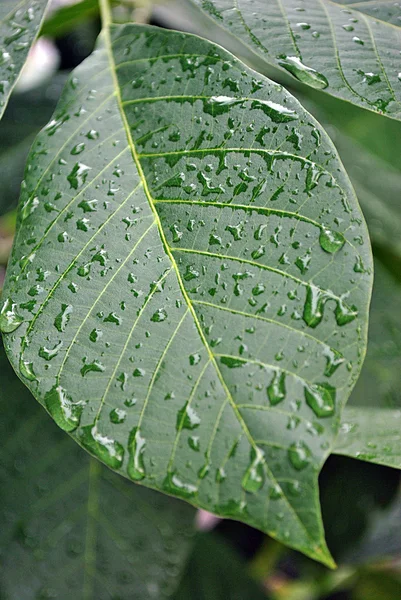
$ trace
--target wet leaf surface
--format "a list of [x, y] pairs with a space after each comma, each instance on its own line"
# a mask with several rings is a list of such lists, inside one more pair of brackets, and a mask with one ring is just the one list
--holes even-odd
[[191, 546], [194, 511], [183, 503], [158, 493], [129, 483], [89, 456], [65, 434], [59, 430], [13, 373], [0, 346], [1, 387], [0, 392], [0, 435], [2, 442], [0, 465], [0, 526], [1, 530], [0, 553], [2, 567], [0, 577], [1, 597], [5, 599], [34, 600], [45, 598], [120, 599], [139, 598], [146, 600], [171, 597], [175, 590]]
[[47, 4], [49, 0], [22, 0], [18, 3], [14, 0], [2, 0], [0, 4], [0, 119], [4, 111], [10, 94], [15, 84], [28, 55], [29, 50], [39, 31]]
[[232, 34], [266, 62], [282, 69], [303, 83], [367, 109], [381, 113], [396, 119], [401, 119], [401, 9], [398, 2], [350, 2], [323, 0], [312, 2], [305, 0], [277, 0], [270, 2], [259, 0], [191, 0], [200, 8], [220, 27]]
[[279, 86], [253, 72], [224, 50], [197, 37], [148, 27], [106, 25], [97, 52], [73, 73], [52, 121], [38, 137], [31, 152], [19, 210], [19, 227], [5, 287], [1, 324], [10, 359], [28, 387], [58, 423], [92, 454], [126, 477], [184, 499], [209, 511], [246, 522], [330, 565], [321, 523], [317, 477], [335, 436], [343, 406], [357, 378], [364, 353], [372, 272], [368, 234], [353, 191], [329, 137], [299, 103]]

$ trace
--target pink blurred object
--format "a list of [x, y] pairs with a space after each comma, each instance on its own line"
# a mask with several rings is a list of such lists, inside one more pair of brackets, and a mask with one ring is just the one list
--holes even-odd
[[209, 531], [215, 528], [215, 527], [221, 519], [221, 518], [215, 515], [204, 510], [201, 509], [197, 511], [195, 521], [195, 525], [198, 530], [203, 531]]
[[29, 53], [28, 57], [16, 86], [16, 91], [20, 92], [24, 92], [34, 88], [40, 85], [45, 81], [51, 78], [56, 71], [59, 65], [60, 59], [59, 53], [56, 46], [52, 41], [45, 38], [41, 38], [34, 43]]

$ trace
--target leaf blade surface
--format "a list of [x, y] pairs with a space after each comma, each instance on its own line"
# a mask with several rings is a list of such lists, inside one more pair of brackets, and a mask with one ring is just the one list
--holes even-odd
[[[355, 196], [330, 141], [309, 114], [280, 87], [254, 73], [222, 49], [196, 37], [138, 26], [109, 26], [96, 53], [77, 70], [66, 89], [58, 111], [33, 148], [30, 163], [46, 143], [56, 144], [27, 179], [27, 195], [21, 200], [20, 225], [6, 285], [3, 324], [9, 356], [39, 401], [87, 450], [129, 478], [180, 497], [216, 513], [249, 522], [320, 560], [331, 563], [325, 548], [318, 501], [317, 476], [338, 426], [341, 409], [359, 372], [365, 337], [371, 273], [368, 237]], [[237, 77], [238, 92], [226, 97], [223, 81]], [[353, 268], [362, 253], [364, 268], [357, 274]], [[45, 207], [48, 188], [55, 215]], [[355, 281], [350, 292], [344, 281]]]

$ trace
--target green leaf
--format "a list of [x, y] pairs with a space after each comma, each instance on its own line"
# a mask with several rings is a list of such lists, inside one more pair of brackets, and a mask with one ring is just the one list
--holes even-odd
[[376, 511], [370, 515], [370, 520], [369, 527], [361, 541], [357, 544], [356, 548], [348, 547], [347, 561], [355, 563], [373, 563], [373, 569], [376, 563], [385, 563], [385, 561], [393, 558], [398, 559], [401, 552], [401, 498], [399, 492], [398, 497], [386, 510], [379, 513]]
[[2, 452], [0, 466], [0, 551], [2, 558], [1, 597], [29, 600], [40, 598], [80, 598], [84, 599], [135, 598], [146, 600], [171, 597], [177, 586], [190, 548], [194, 511], [183, 503], [125, 481], [85, 453], [66, 435], [61, 432], [33, 399], [28, 391], [14, 375], [0, 344], [0, 362], [1, 380], [0, 395]]
[[87, 450], [124, 475], [223, 516], [244, 521], [330, 565], [321, 522], [317, 478], [338, 428], [341, 410], [357, 378], [364, 353], [372, 270], [368, 235], [356, 198], [331, 142], [315, 120], [284, 89], [253, 72], [221, 48], [197, 37], [143, 26], [106, 26], [96, 53], [74, 72], [52, 121], [36, 141], [29, 159], [19, 215], [19, 228], [7, 278], [1, 321], [10, 359], [36, 397], [54, 417]]
[[209, 533], [198, 535], [182, 581], [177, 592], [174, 596], [174, 600], [187, 600], [192, 598], [198, 600], [219, 600], [252, 598], [252, 600], [267, 600], [267, 595], [257, 583], [253, 580], [247, 572], [247, 563], [216, 534]]
[[38, 34], [48, 1], [44, 0], [22, 0], [18, 3], [13, 0], [1, 0], [0, 7], [0, 119], [5, 109], [11, 92], [25, 63], [30, 48]]
[[70, 5], [62, 6], [43, 23], [40, 34], [44, 36], [59, 37], [71, 31], [78, 25], [87, 20], [97, 16], [99, 13], [99, 5], [98, 0], [81, 0], [80, 2]]
[[349, 404], [344, 410], [340, 432], [335, 445], [335, 452], [363, 460], [398, 468], [401, 468], [401, 375], [400, 369], [401, 349], [401, 330], [400, 319], [401, 287], [400, 282], [395, 280], [377, 260], [375, 266], [375, 281], [370, 318], [370, 330], [367, 357], [359, 380], [351, 396]]
[[66, 80], [66, 75], [58, 74], [48, 82], [38, 88], [23, 93], [13, 94], [8, 105], [7, 110], [0, 123], [0, 152], [1, 174], [0, 201], [0, 216], [14, 208], [17, 204], [26, 161], [30, 148], [36, 136], [50, 118], [54, 110]]
[[311, 2], [288, 0], [277, 0], [270, 2], [239, 0], [190, 0], [193, 4], [199, 7], [220, 27], [226, 30], [266, 63], [282, 69], [303, 83], [367, 109], [381, 113], [396, 119], [401, 119], [401, 62], [400, 57], [401, 27], [401, 9], [397, 3], [383, 2], [356, 3], [326, 0]]
[[319, 478], [320, 498], [327, 543], [336, 561], [340, 565], [355, 563], [355, 558], [363, 550], [365, 537], [369, 534], [374, 524], [382, 518], [385, 519], [386, 511], [392, 505], [399, 494], [400, 480], [400, 473], [394, 469], [386, 468], [381, 465], [358, 461], [348, 457], [331, 455], [325, 464]]
[[353, 595], [354, 600], [393, 600], [393, 599], [401, 596], [401, 579], [399, 574], [396, 569], [389, 572], [386, 569], [364, 573], [364, 575], [359, 581]]

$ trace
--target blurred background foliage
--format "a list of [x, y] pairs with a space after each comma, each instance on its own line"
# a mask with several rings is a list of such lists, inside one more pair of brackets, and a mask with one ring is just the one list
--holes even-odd
[[[331, 455], [320, 476], [321, 501], [328, 544], [339, 565], [338, 571], [333, 572], [286, 548], [246, 525], [226, 520], [218, 522], [213, 531], [197, 533], [193, 542], [184, 541], [189, 547], [179, 555], [175, 569], [178, 591], [168, 591], [163, 597], [198, 600], [396, 600], [401, 597], [401, 499], [399, 470], [337, 455]], [[280, 71], [261, 69], [270, 78], [286, 86], [325, 127], [337, 148], [354, 186], [369, 227], [375, 260], [375, 281], [372, 304], [368, 353], [363, 371], [349, 402], [349, 407], [401, 408], [401, 220], [400, 201], [401, 179], [401, 123], [363, 110], [297, 83]], [[34, 137], [50, 118], [69, 72], [92, 51], [100, 27], [97, 0], [68, 3], [56, 0], [41, 31], [41, 52], [33, 51], [0, 125], [0, 290], [15, 227], [15, 213], [27, 154]], [[217, 29], [203, 27], [183, 0], [159, 3], [151, 10], [147, 2], [120, 1], [121, 20], [131, 13], [137, 21], [191, 31], [220, 43], [252, 65], [253, 59]], [[30, 561], [26, 572], [20, 565], [35, 548], [22, 551], [13, 547], [13, 557], [24, 585], [15, 587], [16, 570], [9, 567], [9, 560], [0, 577], [0, 600], [20, 600], [42, 598], [71, 598], [70, 590], [43, 587], [40, 574]], [[0, 347], [2, 423], [3, 436], [14, 429], [13, 414], [8, 409], [11, 403], [20, 410], [42, 414], [44, 430], [52, 429], [52, 423], [7, 366]], [[0, 511], [9, 525], [23, 522], [23, 505], [5, 508], [18, 486], [18, 462], [3, 451], [0, 455], [0, 476], [3, 480]], [[129, 597], [153, 598], [149, 581], [145, 592], [128, 586], [107, 596], [116, 600]], [[368, 423], [374, 434], [391, 424], [383, 414], [382, 421]], [[382, 462], [401, 468], [401, 453], [399, 449], [392, 458]], [[127, 567], [127, 581], [137, 577], [134, 565]], [[178, 503], [182, 516], [187, 506], [171, 499], [173, 515]], [[0, 558], [12, 548], [3, 541], [0, 545]], [[394, 426], [394, 444], [401, 439], [397, 422]], [[347, 444], [340, 436], [338, 452], [342, 453]], [[43, 514], [43, 529], [49, 526], [49, 513]], [[356, 458], [368, 459], [369, 443], [365, 455], [355, 454]], [[25, 485], [36, 485], [25, 473]], [[38, 62], [48, 64], [47, 70], [38, 69]], [[76, 446], [76, 451], [86, 460], [86, 454]], [[147, 577], [157, 579], [150, 568]], [[58, 430], [51, 435], [66, 436]]]

